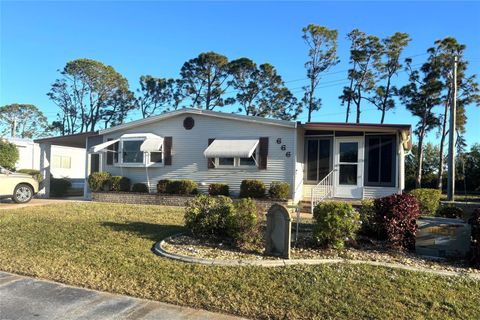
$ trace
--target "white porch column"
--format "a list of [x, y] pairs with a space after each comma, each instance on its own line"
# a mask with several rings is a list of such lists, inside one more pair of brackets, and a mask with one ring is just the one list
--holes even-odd
[[84, 199], [89, 200], [91, 197], [90, 190], [88, 184], [88, 178], [91, 172], [91, 155], [88, 151], [88, 149], [87, 149], [85, 161], [85, 174], [84, 187], [84, 191], [83, 193]]
[[51, 172], [50, 168], [51, 164], [51, 143], [40, 143], [40, 172], [44, 178], [43, 183], [43, 188], [38, 192], [44, 197], [50, 197], [50, 182]]
[[401, 143], [400, 146], [399, 158], [399, 162], [398, 171], [399, 169], [398, 181], [399, 193], [400, 193], [404, 190], [405, 186], [405, 154], [403, 146], [403, 143]]

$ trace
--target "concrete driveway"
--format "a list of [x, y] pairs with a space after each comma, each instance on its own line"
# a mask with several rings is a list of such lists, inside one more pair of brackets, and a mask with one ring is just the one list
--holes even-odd
[[155, 319], [188, 320], [208, 319], [229, 320], [241, 319], [236, 317], [183, 307], [125, 296], [117, 295], [63, 285], [58, 283], [25, 277], [3, 272], [0, 272], [0, 320], [20, 320], [33, 319], [37, 320], [50, 319], [62, 319], [66, 320], [75, 319], [132, 319], [151, 320]]
[[[57, 199], [33, 199], [29, 202], [25, 204], [17, 204], [12, 201], [13, 200], [8, 199], [4, 199], [0, 200], [0, 210], [5, 209], [16, 209], [28, 207], [42, 206], [45, 205], [63, 203], [75, 201], [82, 201], [82, 198], [78, 197], [79, 198]], [[4, 320], [2, 319], [0, 318], [0, 320]]]

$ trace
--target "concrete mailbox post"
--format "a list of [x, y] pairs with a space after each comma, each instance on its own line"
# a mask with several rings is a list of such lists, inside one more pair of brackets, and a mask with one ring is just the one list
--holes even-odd
[[267, 255], [278, 256], [288, 259], [290, 258], [291, 226], [291, 219], [287, 209], [285, 207], [278, 204], [274, 204], [269, 208], [267, 215], [266, 246], [266, 250], [265, 252]]

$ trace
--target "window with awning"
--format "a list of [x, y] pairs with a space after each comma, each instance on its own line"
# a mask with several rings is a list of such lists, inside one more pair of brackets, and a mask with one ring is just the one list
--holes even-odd
[[[111, 165], [115, 163], [120, 165], [125, 164], [140, 164], [149, 165], [163, 162], [164, 149], [163, 151], [164, 138], [151, 133], [140, 133], [136, 134], [124, 134], [118, 139], [111, 139], [108, 141], [89, 148], [89, 153], [94, 153], [107, 152], [107, 164]], [[114, 157], [116, 161], [112, 161]]]
[[210, 159], [214, 159], [214, 163], [216, 167], [243, 167], [241, 166], [249, 167], [257, 165], [257, 159], [256, 151], [259, 144], [259, 139], [214, 139], [204, 152], [204, 156]]
[[162, 163], [163, 159], [163, 146], [164, 140], [162, 137], [156, 136], [158, 137], [147, 137], [144, 141], [140, 147], [140, 151], [144, 152], [148, 152], [150, 156], [150, 162], [153, 163]]

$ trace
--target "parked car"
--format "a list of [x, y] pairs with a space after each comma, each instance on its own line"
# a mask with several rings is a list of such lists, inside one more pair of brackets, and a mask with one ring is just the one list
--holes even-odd
[[27, 174], [17, 173], [12, 172], [0, 166], [0, 198], [11, 198], [14, 202], [19, 203], [26, 203], [30, 201], [33, 197], [39, 190], [39, 184], [37, 180], [31, 176]]

